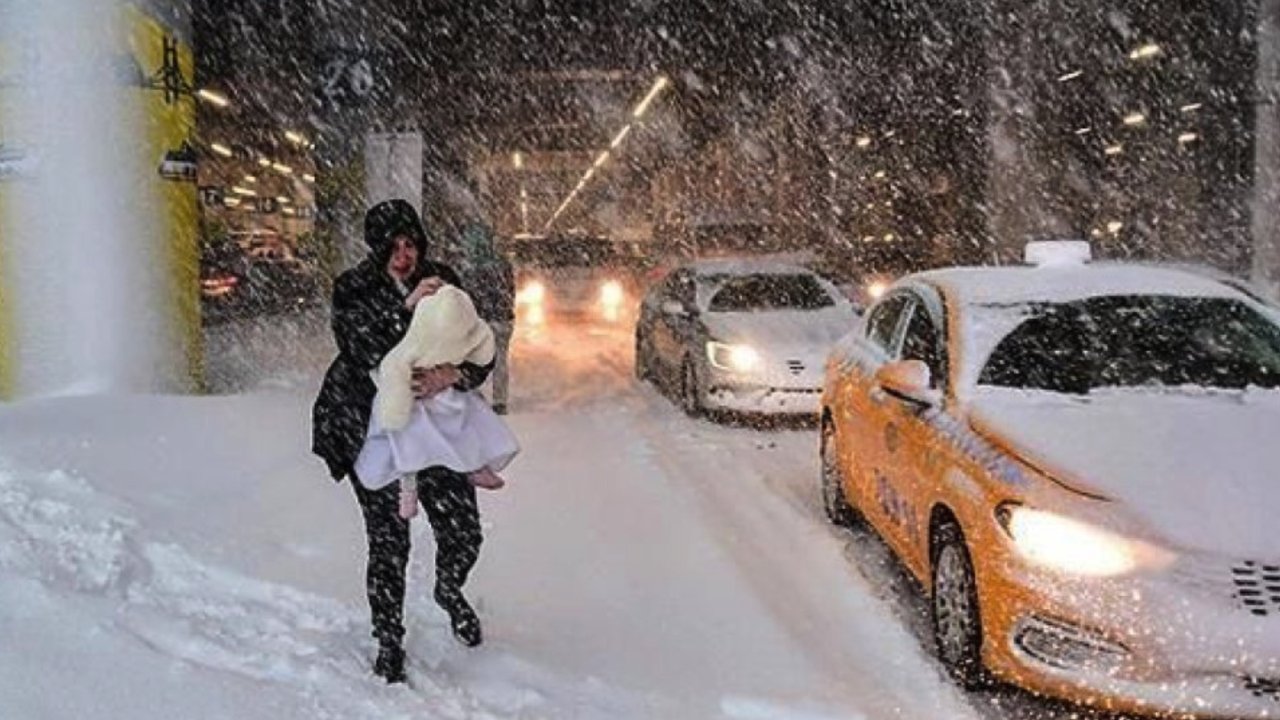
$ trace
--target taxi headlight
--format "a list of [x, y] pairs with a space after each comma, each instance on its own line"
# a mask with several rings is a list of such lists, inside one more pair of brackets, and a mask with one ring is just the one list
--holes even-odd
[[712, 341], [707, 343], [707, 352], [709, 360], [713, 366], [725, 370], [740, 372], [749, 372], [758, 368], [761, 360], [759, 353], [749, 345], [739, 344], [729, 344]]
[[1131, 572], [1138, 567], [1144, 553], [1142, 544], [1098, 527], [1055, 513], [1030, 508], [1015, 504], [1005, 504], [997, 510], [997, 519], [1011, 538], [1019, 554], [1034, 564], [1077, 575], [1092, 577], [1111, 577]]
[[542, 282], [534, 280], [527, 283], [520, 289], [516, 296], [517, 303], [528, 305], [541, 305], [545, 299], [546, 293], [546, 288]]

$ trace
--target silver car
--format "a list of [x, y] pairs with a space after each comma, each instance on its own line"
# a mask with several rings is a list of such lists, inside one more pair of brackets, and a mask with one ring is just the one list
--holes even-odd
[[816, 416], [823, 382], [823, 362], [829, 348], [858, 322], [855, 307], [831, 282], [798, 265], [753, 260], [717, 260], [697, 262], [678, 267], [646, 294], [636, 326], [635, 355], [637, 377], [666, 390], [691, 416], [718, 410], [746, 414]]

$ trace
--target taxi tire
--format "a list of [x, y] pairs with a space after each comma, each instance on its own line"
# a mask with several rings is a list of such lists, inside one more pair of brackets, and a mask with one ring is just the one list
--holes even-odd
[[[941, 523], [934, 531], [931, 544], [933, 548], [931, 614], [935, 647], [937, 655], [949, 674], [960, 685], [967, 690], [980, 689], [988, 684], [987, 675], [981, 659], [982, 632], [975, 573], [962, 531], [955, 521]], [[960, 647], [948, 650], [949, 640], [943, 636], [940, 616], [944, 611], [944, 604], [951, 610], [960, 609], [964, 614], [965, 633], [958, 643]], [[950, 575], [940, 586], [939, 578], [944, 572]], [[951, 596], [941, 597], [944, 592]], [[962, 597], [953, 593], [964, 593]]]
[[835, 526], [848, 528], [857, 525], [858, 514], [848, 501], [844, 490], [839, 467], [835, 460], [829, 457], [834, 439], [834, 427], [829, 417], [823, 417], [820, 438], [820, 489], [823, 506], [829, 522]]

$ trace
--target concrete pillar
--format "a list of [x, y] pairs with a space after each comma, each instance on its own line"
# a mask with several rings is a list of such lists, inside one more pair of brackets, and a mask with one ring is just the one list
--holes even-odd
[[194, 117], [194, 98], [147, 87], [168, 59], [175, 72], [190, 81], [193, 65], [189, 41], [173, 19], [188, 15], [168, 5], [164, 23], [135, 3], [94, 0], [30, 3], [23, 0], [0, 0], [0, 195], [0, 398], [96, 393], [188, 391], [197, 387], [199, 369], [195, 159], [183, 151]]

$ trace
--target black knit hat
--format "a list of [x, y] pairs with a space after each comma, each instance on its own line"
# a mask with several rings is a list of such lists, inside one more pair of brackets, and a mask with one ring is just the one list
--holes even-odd
[[410, 237], [417, 248], [420, 258], [426, 256], [427, 248], [427, 237], [418, 213], [408, 201], [401, 199], [393, 199], [376, 204], [366, 213], [364, 225], [365, 240], [373, 255], [381, 260], [390, 259], [394, 238], [401, 235]]

